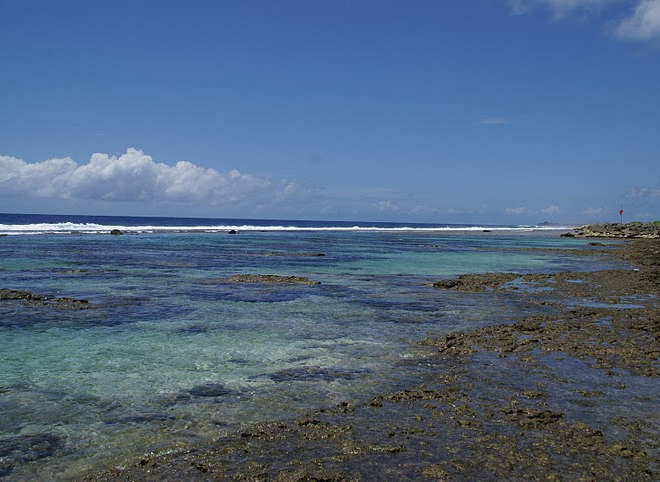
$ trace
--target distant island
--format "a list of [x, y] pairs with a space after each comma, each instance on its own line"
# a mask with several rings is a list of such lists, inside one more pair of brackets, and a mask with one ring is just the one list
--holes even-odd
[[542, 221], [544, 222], [537, 223], [537, 226], [558, 226], [561, 224], [559, 223], [552, 222], [546, 221]]

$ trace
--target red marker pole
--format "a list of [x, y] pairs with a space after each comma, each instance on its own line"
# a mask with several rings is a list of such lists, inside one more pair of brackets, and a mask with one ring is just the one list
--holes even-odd
[[620, 209], [619, 212], [621, 219], [621, 224], [623, 224], [622, 216], [624, 211], [622, 210], [624, 209]]

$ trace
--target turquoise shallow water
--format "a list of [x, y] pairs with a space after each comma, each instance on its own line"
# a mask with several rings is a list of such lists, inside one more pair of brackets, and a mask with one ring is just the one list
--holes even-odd
[[[597, 269], [596, 258], [576, 259], [569, 252], [522, 250], [517, 248], [567, 248], [585, 246], [585, 241], [565, 239], [549, 232], [483, 233], [308, 231], [251, 231], [238, 234], [195, 232], [146, 233], [117, 236], [94, 234], [55, 234], [0, 237], [0, 288], [20, 289], [43, 295], [89, 299], [87, 309], [75, 310], [6, 301], [0, 303], [0, 474], [10, 480], [73, 478], [87, 467], [115, 463], [130, 455], [203, 443], [254, 421], [288, 416], [314, 407], [331, 406], [343, 400], [362, 400], [415, 378], [424, 350], [413, 342], [450, 331], [518, 319], [526, 313], [505, 297], [444, 292], [425, 286], [431, 281], [463, 273], [497, 271], [542, 272]], [[317, 285], [262, 285], [225, 282], [226, 277], [243, 273], [305, 276], [321, 282]]]

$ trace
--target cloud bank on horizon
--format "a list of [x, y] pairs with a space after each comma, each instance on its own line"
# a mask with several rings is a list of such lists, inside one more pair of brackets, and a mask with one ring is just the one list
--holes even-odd
[[234, 169], [223, 175], [212, 168], [203, 168], [186, 161], [179, 161], [173, 166], [155, 162], [152, 157], [134, 148], [129, 148], [126, 153], [118, 157], [100, 153], [94, 153], [87, 164], [79, 164], [70, 158], [56, 158], [30, 164], [14, 157], [0, 156], [0, 187], [4, 196], [21, 195], [43, 198], [80, 199], [111, 201], [170, 202], [188, 204], [237, 202], [258, 191], [271, 188], [269, 181], [240, 173]]
[[32, 163], [13, 157], [0, 155], [0, 198], [24, 198], [99, 202], [106, 203], [140, 203], [147, 206], [162, 204], [212, 207], [222, 206], [257, 207], [265, 203], [285, 202], [305, 194], [294, 182], [283, 180], [275, 182], [265, 178], [244, 174], [235, 169], [223, 174], [212, 168], [206, 168], [187, 161], [179, 161], [173, 166], [158, 162], [140, 150], [131, 147], [120, 157], [95, 152], [86, 164], [80, 164], [70, 158], [54, 158]]
[[[287, 180], [273, 180], [242, 173], [235, 169], [223, 174], [214, 169], [202, 167], [187, 161], [179, 161], [173, 166], [158, 162], [140, 150], [130, 147], [125, 154], [117, 156], [94, 152], [86, 164], [80, 164], [70, 158], [55, 158], [29, 163], [15, 157], [0, 155], [0, 198], [30, 198], [48, 201], [53, 200], [87, 201], [112, 205], [119, 203], [137, 203], [143, 206], [167, 205], [171, 206], [211, 208], [220, 207], [224, 209], [236, 207], [253, 216], [271, 215], [275, 212], [295, 214], [295, 206], [304, 206], [316, 211], [302, 211], [303, 215], [314, 217], [337, 214], [335, 209], [346, 202], [341, 193], [322, 193]], [[499, 212], [507, 222], [515, 223], [533, 219], [559, 219], [568, 213], [557, 204], [535, 208], [526, 206], [508, 207], [484, 206], [476, 211], [450, 209], [440, 210], [430, 205], [406, 205], [404, 200], [382, 199], [389, 193], [376, 193], [375, 197], [364, 193], [362, 200], [365, 209], [391, 217], [404, 217], [417, 216], [424, 220], [439, 216], [466, 222], [476, 218], [492, 219], [494, 213]], [[660, 199], [660, 187], [642, 185], [620, 196], [629, 199]], [[604, 208], [584, 207], [577, 214], [586, 221], [601, 219], [608, 214]], [[354, 203], [358, 195], [354, 193], [347, 203]]]

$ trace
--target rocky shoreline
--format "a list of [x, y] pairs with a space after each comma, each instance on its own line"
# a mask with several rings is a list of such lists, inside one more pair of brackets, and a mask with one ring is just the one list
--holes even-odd
[[592, 224], [583, 226], [575, 229], [577, 235], [587, 237], [624, 238], [635, 238], [660, 239], [660, 223], [638, 223], [634, 222], [625, 224], [617, 223]]
[[539, 312], [516, 322], [456, 333], [423, 342], [437, 353], [418, 361], [425, 369], [419, 384], [360, 403], [345, 402], [331, 410], [318, 410], [293, 419], [255, 425], [203, 447], [162, 455], [144, 455], [121, 467], [90, 475], [85, 480], [105, 481], [128, 480], [512, 480], [660, 480], [660, 416], [657, 409], [660, 390], [660, 241], [644, 239], [601, 249], [632, 264], [629, 269], [590, 272], [524, 275], [507, 274], [469, 275], [429, 285], [429, 289], [495, 293], [540, 307]]

